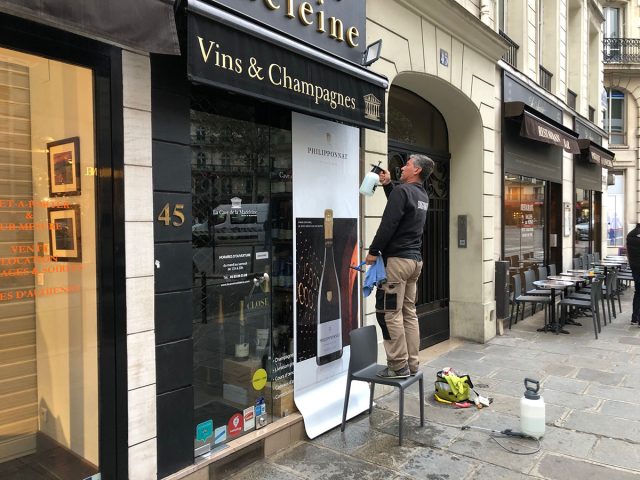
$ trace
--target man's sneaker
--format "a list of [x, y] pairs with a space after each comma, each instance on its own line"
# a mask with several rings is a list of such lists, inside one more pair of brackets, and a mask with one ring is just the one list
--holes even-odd
[[638, 324], [639, 322], [637, 318], [632, 318], [631, 321], [632, 324]]
[[406, 366], [399, 370], [395, 371], [388, 367], [378, 372], [377, 375], [379, 377], [389, 379], [395, 379], [408, 378], [410, 375], [410, 369]]

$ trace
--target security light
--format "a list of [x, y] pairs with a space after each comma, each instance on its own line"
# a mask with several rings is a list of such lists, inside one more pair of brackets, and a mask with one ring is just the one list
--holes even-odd
[[382, 39], [380, 39], [375, 42], [367, 46], [363, 54], [363, 66], [369, 66], [380, 58], [382, 42]]

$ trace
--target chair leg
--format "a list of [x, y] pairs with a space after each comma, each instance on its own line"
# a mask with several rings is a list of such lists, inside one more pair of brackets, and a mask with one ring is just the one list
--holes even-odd
[[343, 409], [342, 422], [341, 427], [341, 431], [344, 432], [346, 424], [346, 419], [349, 401], [350, 394], [351, 380], [351, 379], [348, 375], [347, 382], [347, 386], [345, 395], [345, 399]]
[[621, 291], [617, 291], [617, 296], [619, 308], [619, 312], [622, 313], [621, 305], [620, 292]]
[[592, 315], [593, 322], [594, 328], [595, 338], [598, 339], [598, 326], [599, 322], [598, 315], [599, 317], [598, 310], [599, 310], [596, 306], [596, 309], [591, 311]]
[[[607, 313], [605, 307], [605, 301], [604, 296], [601, 295], [600, 302], [602, 307], [603, 317], [603, 321], [606, 326], [607, 320]], [[609, 323], [611, 323], [611, 317], [609, 317]]]
[[369, 411], [369, 415], [371, 415], [372, 411], [373, 402], [374, 396], [375, 383], [371, 381], [370, 386], [370, 394]]
[[403, 426], [404, 404], [404, 390], [401, 386], [400, 388], [399, 395], [399, 443], [400, 447], [402, 445], [403, 437]]
[[509, 329], [511, 329], [512, 325], [513, 316], [515, 304], [516, 302], [514, 301], [511, 305], [511, 307], [509, 319]]
[[424, 392], [423, 383], [423, 379], [422, 377], [419, 381], [419, 386], [420, 392], [419, 390], [420, 410], [420, 417], [421, 421], [420, 426], [423, 427], [424, 425]]

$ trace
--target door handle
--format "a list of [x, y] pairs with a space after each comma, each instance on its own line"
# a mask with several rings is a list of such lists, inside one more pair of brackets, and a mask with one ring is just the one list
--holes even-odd
[[253, 280], [254, 286], [258, 286], [265, 282], [268, 282], [270, 277], [269, 276], [266, 272], [262, 274], [255, 274], [255, 276]]

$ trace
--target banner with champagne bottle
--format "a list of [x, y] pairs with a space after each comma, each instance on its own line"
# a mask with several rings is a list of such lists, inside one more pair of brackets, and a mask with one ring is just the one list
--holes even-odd
[[[359, 281], [356, 271], [348, 267], [359, 262], [359, 195], [359, 129], [300, 114], [293, 113], [292, 125], [294, 246], [295, 256], [294, 399], [304, 418], [307, 435], [312, 438], [340, 424], [346, 384], [346, 375], [350, 356], [349, 331], [358, 327], [359, 293]], [[352, 389], [348, 418], [368, 409], [368, 387], [364, 384]]]

